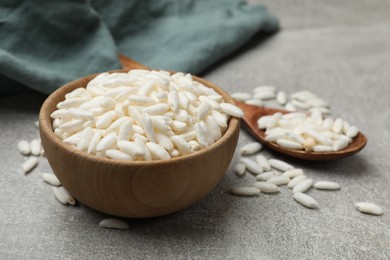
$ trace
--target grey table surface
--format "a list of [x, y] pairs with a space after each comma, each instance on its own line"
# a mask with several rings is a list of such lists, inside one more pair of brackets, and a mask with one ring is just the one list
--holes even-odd
[[[264, 41], [254, 40], [243, 49], [212, 68], [203, 76], [230, 92], [252, 90], [255, 86], [264, 84], [276, 86], [290, 94], [299, 90], [309, 90], [329, 101], [333, 115], [342, 117], [358, 126], [368, 136], [368, 145], [360, 154], [344, 159], [326, 162], [306, 162], [282, 156], [265, 149], [262, 153], [269, 158], [280, 158], [304, 170], [314, 181], [323, 179], [337, 181], [343, 186], [339, 192], [327, 192], [315, 190], [308, 191], [320, 204], [319, 210], [310, 210], [295, 202], [290, 191], [285, 187], [279, 195], [265, 195], [249, 198], [231, 196], [227, 192], [231, 186], [254, 183], [254, 178], [248, 174], [243, 178], [237, 178], [233, 172], [233, 166], [240, 159], [237, 151], [226, 174], [219, 184], [205, 199], [193, 206], [173, 215], [151, 219], [127, 219], [131, 229], [124, 231], [101, 229], [97, 223], [108, 216], [82, 205], [71, 207], [64, 206], [56, 201], [48, 184], [43, 183], [40, 173], [51, 171], [44, 158], [33, 172], [25, 176], [20, 169], [24, 158], [16, 150], [16, 143], [22, 139], [30, 140], [38, 136], [38, 131], [34, 125], [41, 104], [46, 96], [32, 92], [21, 95], [0, 97], [0, 259], [229, 259], [390, 259], [390, 157], [390, 98], [390, 2], [385, 0], [310, 1], [304, 0], [262, 0], [281, 21], [282, 31]], [[355, 210], [353, 204], [359, 201], [372, 201], [383, 207], [384, 214], [378, 217], [363, 214]], [[253, 140], [247, 132], [241, 131], [238, 147]]]

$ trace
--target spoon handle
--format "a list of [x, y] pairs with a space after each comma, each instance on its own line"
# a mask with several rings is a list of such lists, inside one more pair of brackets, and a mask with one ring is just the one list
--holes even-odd
[[119, 60], [122, 65], [123, 69], [148, 69], [150, 68], [142, 64], [137, 62], [138, 61], [133, 60], [122, 54], [119, 54], [118, 56]]

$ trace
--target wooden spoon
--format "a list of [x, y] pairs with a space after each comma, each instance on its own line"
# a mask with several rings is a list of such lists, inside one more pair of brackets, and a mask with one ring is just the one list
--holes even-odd
[[281, 112], [283, 114], [289, 113], [289, 111], [284, 110], [265, 107], [261, 106], [261, 107], [251, 105], [238, 101], [236, 101], [237, 106], [241, 108], [244, 112], [243, 123], [244, 127], [257, 139], [262, 143], [268, 147], [278, 152], [294, 157], [306, 160], [318, 161], [336, 159], [352, 155], [358, 152], [364, 148], [367, 142], [366, 136], [360, 132], [358, 134], [349, 145], [349, 146], [344, 149], [339, 151], [325, 152], [309, 152], [302, 150], [296, 150], [284, 148], [273, 142], [269, 142], [265, 140], [265, 131], [259, 129], [257, 125], [257, 121], [259, 117], [267, 115], [271, 115], [277, 112]]

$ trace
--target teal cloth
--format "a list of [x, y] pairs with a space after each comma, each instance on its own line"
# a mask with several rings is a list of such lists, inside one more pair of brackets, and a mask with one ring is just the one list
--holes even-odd
[[115, 0], [111, 1], [103, 0], [1, 0], [0, 5], [0, 93], [7, 93], [19, 91], [25, 86], [47, 94], [70, 81], [91, 74], [121, 68], [117, 55], [121, 53], [145, 65], [156, 68], [188, 72], [196, 74], [237, 49], [258, 32], [272, 33], [278, 30], [278, 21], [262, 5], [252, 5], [236, 0]]

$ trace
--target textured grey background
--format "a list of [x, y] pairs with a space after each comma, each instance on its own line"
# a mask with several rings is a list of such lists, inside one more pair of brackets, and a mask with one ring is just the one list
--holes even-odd
[[[248, 175], [242, 179], [237, 179], [231, 168], [240, 156], [236, 155], [224, 178], [212, 193], [199, 203], [190, 208], [176, 214], [160, 218], [141, 220], [128, 220], [131, 229], [124, 231], [106, 230], [98, 227], [98, 222], [107, 216], [83, 206], [69, 207], [59, 204], [54, 197], [50, 186], [42, 182], [40, 173], [51, 169], [42, 158], [38, 168], [26, 176], [19, 169], [24, 158], [16, 150], [16, 142], [22, 138], [30, 140], [39, 134], [34, 124], [44, 96], [34, 93], [0, 98], [0, 259], [215, 259], [390, 259], [390, 157], [390, 104], [390, 1], [382, 0], [315, 1], [311, 0], [268, 0], [262, 1], [280, 18], [283, 30], [273, 37], [261, 42], [256, 39], [245, 48], [208, 71], [204, 76], [230, 92], [241, 90], [249, 91], [258, 84], [271, 84], [290, 93], [304, 89], [312, 91], [323, 97], [331, 103], [333, 115], [342, 117], [356, 124], [368, 137], [368, 146], [360, 153], [352, 157], [336, 161], [317, 163], [309, 163], [280, 156], [266, 150], [262, 153], [268, 157], [280, 158], [304, 169], [314, 180], [327, 179], [339, 182], [343, 188], [338, 192], [328, 192], [312, 190], [308, 193], [316, 198], [320, 205], [320, 210], [309, 210], [294, 202], [290, 191], [285, 187], [279, 195], [262, 195], [256, 198], [233, 197], [225, 192], [233, 185], [253, 182], [253, 177]], [[354, 210], [353, 203], [364, 200], [372, 201], [382, 206], [385, 212], [381, 217], [364, 215]], [[239, 146], [253, 140], [246, 132], [241, 131]]]

